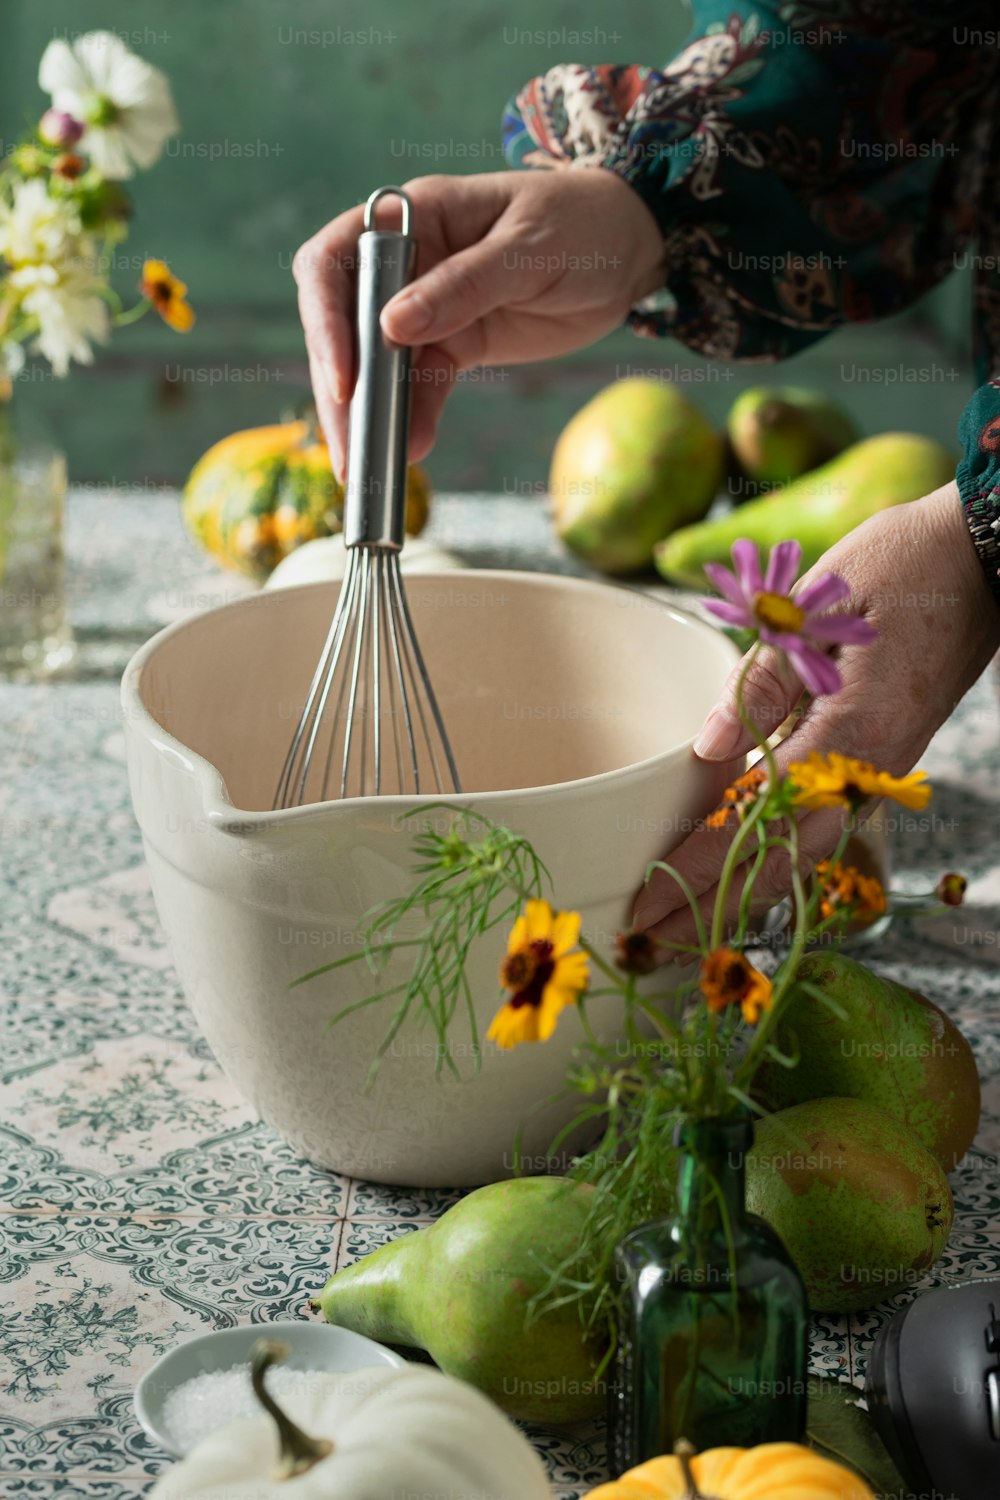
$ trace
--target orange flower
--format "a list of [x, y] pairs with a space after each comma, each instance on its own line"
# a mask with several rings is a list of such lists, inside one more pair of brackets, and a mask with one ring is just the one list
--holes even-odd
[[174, 276], [164, 260], [148, 259], [144, 262], [139, 288], [141, 294], [149, 300], [166, 323], [180, 333], [189, 331], [195, 320], [195, 313], [185, 298], [187, 285]]
[[502, 1048], [511, 1048], [525, 1041], [545, 1041], [552, 1035], [563, 1008], [576, 1003], [589, 982], [589, 958], [578, 948], [581, 920], [577, 912], [554, 912], [546, 900], [530, 900], [513, 926], [500, 973], [501, 984], [512, 993], [491, 1023], [486, 1036]]
[[922, 810], [930, 800], [931, 788], [926, 779], [926, 772], [917, 770], [900, 779], [876, 770], [871, 764], [833, 752], [824, 755], [812, 750], [807, 761], [789, 764], [788, 774], [796, 789], [795, 804], [808, 809], [844, 806], [856, 808], [872, 798], [888, 797], [913, 810]]
[[824, 860], [817, 865], [815, 875], [821, 887], [820, 915], [825, 919], [832, 917], [836, 912], [848, 910], [852, 916], [869, 921], [883, 914], [886, 908], [885, 891], [877, 878], [864, 875], [858, 868]]
[[723, 794], [723, 799], [718, 808], [706, 818], [706, 826], [717, 829], [725, 826], [734, 811], [741, 817], [744, 808], [751, 806], [756, 800], [759, 792], [766, 780], [765, 772], [759, 768], [753, 768], [735, 781]]
[[699, 984], [709, 1010], [717, 1014], [733, 1004], [739, 1004], [745, 1021], [752, 1025], [757, 1023], [762, 1012], [770, 1008], [772, 995], [772, 982], [751, 964], [743, 954], [729, 947], [720, 947], [709, 953], [702, 961], [699, 978]]

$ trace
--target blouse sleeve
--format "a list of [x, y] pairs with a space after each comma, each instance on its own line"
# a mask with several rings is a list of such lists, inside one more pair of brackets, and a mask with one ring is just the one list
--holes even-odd
[[740, 0], [694, 0], [694, 29], [686, 48], [663, 69], [637, 65], [557, 66], [519, 90], [504, 118], [505, 155], [513, 167], [608, 168], [629, 182], [652, 210], [664, 235], [668, 270], [665, 290], [631, 310], [628, 321], [638, 333], [673, 336], [708, 357], [729, 360], [773, 360], [791, 355], [842, 324], [886, 316], [909, 304], [954, 268], [957, 253], [973, 235], [987, 157], [986, 124], [997, 111], [1000, 48], [970, 46], [969, 26], [992, 26], [992, 0], [910, 0], [902, 8], [871, 0], [832, 7], [824, 0], [769, 4]]
[[969, 256], [973, 276], [974, 350], [977, 374], [983, 383], [964, 410], [959, 425], [959, 438], [964, 452], [956, 476], [966, 521], [994, 599], [1000, 606], [1000, 197], [995, 189], [1000, 169], [1000, 120], [995, 109], [985, 125], [988, 130], [987, 160], [983, 191], [976, 201], [976, 243]]
[[1000, 604], [1000, 379], [994, 379], [979, 389], [963, 411], [959, 426], [959, 436], [964, 452], [956, 475], [960, 498], [971, 535], [995, 600]]

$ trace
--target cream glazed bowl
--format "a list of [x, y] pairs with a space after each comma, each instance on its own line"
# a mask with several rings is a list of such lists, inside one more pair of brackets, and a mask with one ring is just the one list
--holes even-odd
[[[331, 1028], [334, 1015], [379, 987], [362, 961], [289, 989], [292, 979], [359, 948], [362, 919], [373, 906], [410, 890], [414, 824], [400, 815], [438, 800], [427, 796], [334, 800], [284, 811], [270, 811], [280, 767], [330, 621], [339, 584], [321, 583], [254, 595], [169, 626], [138, 651], [125, 672], [122, 689], [130, 784], [158, 911], [187, 997], [218, 1063], [257, 1110], [296, 1149], [321, 1166], [376, 1181], [419, 1186], [472, 1186], [511, 1175], [515, 1132], [524, 1120], [527, 1166], [544, 1171], [548, 1143], [573, 1112], [572, 1102], [538, 1107], [559, 1089], [582, 1026], [575, 1012], [565, 1011], [550, 1042], [503, 1051], [485, 1042], [478, 1073], [468, 1030], [456, 1016], [451, 1052], [462, 1078], [437, 1070], [437, 1038], [414, 1021], [400, 1029], [369, 1092], [364, 1080], [391, 1018], [386, 1004], [367, 1006]], [[720, 798], [727, 771], [695, 760], [691, 743], [736, 658], [728, 638], [700, 620], [638, 591], [553, 575], [473, 570], [411, 577], [409, 604], [462, 775], [463, 795], [452, 799], [528, 837], [552, 873], [554, 901], [582, 913], [584, 931], [606, 951], [624, 924], [646, 864], [674, 845]], [[507, 936], [500, 927], [476, 941], [469, 976], [482, 1037], [499, 1003], [498, 971]], [[616, 1000], [591, 1005], [594, 1026], [613, 1044], [622, 1020]], [[425, 819], [444, 832], [451, 817], [437, 808]]]

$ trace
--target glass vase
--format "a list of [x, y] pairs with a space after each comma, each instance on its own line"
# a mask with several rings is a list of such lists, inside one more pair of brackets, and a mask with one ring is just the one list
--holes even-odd
[[29, 422], [0, 392], [0, 680], [44, 680], [66, 668], [75, 654], [65, 592], [63, 544], [63, 518], [67, 484], [65, 459], [38, 426]]
[[799, 1273], [776, 1233], [745, 1209], [745, 1163], [754, 1135], [749, 1115], [686, 1122], [677, 1134], [681, 1158], [676, 1215], [635, 1229], [619, 1245], [616, 1254], [623, 1309], [611, 1398], [609, 1442], [612, 1471], [618, 1474], [659, 1454], [670, 1453], [682, 1437], [701, 1450], [721, 1446], [748, 1446], [771, 1441], [801, 1441], [805, 1428], [809, 1317], [805, 1291]]

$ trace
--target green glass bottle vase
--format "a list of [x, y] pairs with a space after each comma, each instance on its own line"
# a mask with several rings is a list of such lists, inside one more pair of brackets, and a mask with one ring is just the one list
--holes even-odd
[[676, 1216], [637, 1228], [617, 1246], [616, 1259], [622, 1294], [622, 1318], [610, 1396], [609, 1455], [615, 1474], [673, 1449], [683, 1437], [699, 1451], [718, 1446], [749, 1446], [768, 1441], [800, 1441], [804, 1435], [809, 1320], [805, 1289], [796, 1267], [776, 1233], [745, 1208], [745, 1160], [754, 1138], [750, 1115], [689, 1121], [679, 1128], [675, 1142], [681, 1152]]

